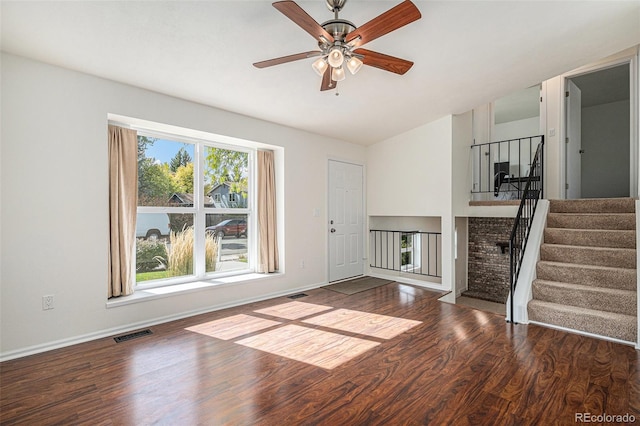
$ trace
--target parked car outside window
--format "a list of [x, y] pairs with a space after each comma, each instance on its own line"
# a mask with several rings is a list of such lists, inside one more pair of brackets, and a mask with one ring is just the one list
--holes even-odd
[[246, 236], [247, 229], [247, 225], [245, 220], [241, 219], [229, 219], [221, 222], [216, 225], [207, 227], [205, 231], [219, 237], [230, 236], [234, 236], [238, 237], [242, 236]]
[[138, 213], [136, 223], [136, 238], [143, 238], [153, 240], [163, 237], [167, 237], [170, 233], [170, 220], [168, 214], [162, 213]]

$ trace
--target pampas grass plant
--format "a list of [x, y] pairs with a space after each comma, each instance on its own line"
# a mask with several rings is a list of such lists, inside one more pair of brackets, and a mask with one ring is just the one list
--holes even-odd
[[[194, 274], [193, 267], [194, 239], [194, 231], [193, 227], [185, 227], [182, 231], [170, 233], [170, 248], [167, 261], [167, 268], [168, 276], [172, 277], [190, 275]], [[205, 266], [207, 272], [212, 272], [216, 270], [218, 246], [216, 239], [212, 236], [207, 234], [205, 237]]]
[[207, 232], [205, 235], [205, 258], [206, 272], [213, 272], [216, 270], [219, 245], [218, 243], [219, 239], [218, 239], [211, 234]]

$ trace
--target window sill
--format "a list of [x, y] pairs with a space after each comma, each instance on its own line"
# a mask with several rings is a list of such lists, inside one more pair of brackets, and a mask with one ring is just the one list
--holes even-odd
[[106, 303], [107, 309], [163, 298], [194, 292], [241, 283], [245, 283], [282, 276], [282, 273], [261, 274], [255, 273], [237, 275], [211, 280], [205, 280], [167, 286], [141, 290], [136, 291], [132, 295], [109, 299]]

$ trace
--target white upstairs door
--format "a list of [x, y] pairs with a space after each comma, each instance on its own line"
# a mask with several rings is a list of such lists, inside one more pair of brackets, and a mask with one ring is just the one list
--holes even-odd
[[329, 218], [328, 228], [329, 236], [329, 282], [340, 280], [364, 274], [364, 237], [363, 188], [363, 169], [361, 165], [329, 160], [329, 192], [328, 196]]
[[581, 158], [582, 151], [581, 142], [581, 91], [573, 81], [567, 79], [566, 104], [566, 149], [565, 155], [566, 163], [566, 199], [581, 199]]

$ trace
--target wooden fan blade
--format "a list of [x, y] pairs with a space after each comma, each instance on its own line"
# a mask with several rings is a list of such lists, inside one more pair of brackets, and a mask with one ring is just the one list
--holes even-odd
[[362, 48], [354, 50], [354, 53], [365, 56], [362, 59], [363, 64], [375, 67], [387, 71], [402, 75], [406, 73], [413, 65], [413, 62], [365, 49]]
[[334, 42], [334, 37], [330, 34], [318, 23], [299, 6], [293, 1], [279, 1], [273, 3], [273, 6], [317, 40], [322, 36], [326, 38], [330, 42]]
[[[421, 18], [421, 13], [413, 3], [409, 0], [405, 1], [359, 27], [347, 35], [346, 40], [348, 42], [355, 41], [352, 44], [357, 47], [369, 42], [386, 34]], [[354, 41], [359, 35], [361, 39]]]
[[327, 67], [327, 68], [324, 73], [320, 90], [323, 91], [335, 89], [337, 86], [337, 82], [331, 79], [331, 67]]
[[322, 51], [310, 51], [272, 59], [254, 63], [253, 65], [258, 68], [264, 68], [285, 63], [308, 58], [322, 55]]

